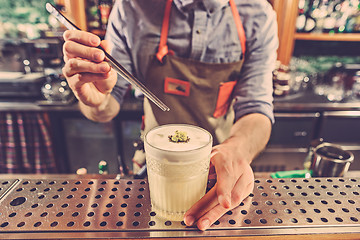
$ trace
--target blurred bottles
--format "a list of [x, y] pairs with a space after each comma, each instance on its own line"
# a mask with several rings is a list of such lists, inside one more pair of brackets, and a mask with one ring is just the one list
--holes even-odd
[[310, 32], [314, 30], [316, 25], [316, 19], [312, 16], [314, 4], [314, 0], [300, 0], [299, 3], [299, 15], [297, 19], [296, 24], [297, 32]]
[[[333, 65], [333, 67], [328, 70], [324, 77], [323, 94], [330, 102], [339, 102], [343, 100], [345, 96], [345, 80], [346, 74], [344, 70], [344, 64], [340, 62], [338, 62]], [[318, 86], [316, 87], [322, 87], [320, 86], [322, 85]]]
[[297, 32], [340, 33], [356, 33], [360, 32], [360, 0], [299, 0], [299, 13], [296, 24]]
[[87, 4], [86, 11], [88, 24], [88, 28], [91, 30], [106, 30], [106, 25], [107, 27], [108, 20], [113, 4], [113, 0], [87, 0], [86, 3]]
[[100, 13], [100, 19], [101, 27], [104, 31], [106, 29], [109, 17], [113, 3], [112, 0], [99, 0], [99, 4], [98, 5]]
[[326, 97], [328, 101], [333, 102], [338, 102], [350, 100], [357, 100], [360, 96], [360, 64], [352, 63], [354, 64], [346, 64], [339, 62], [337, 62], [326, 72], [320, 81], [318, 81], [314, 87], [314, 93]]
[[322, 28], [318, 27], [318, 30], [323, 32], [326, 33], [330, 33], [335, 31], [335, 28], [336, 24], [341, 17], [341, 13], [340, 15], [339, 11], [336, 11], [334, 6], [337, 5], [337, 1], [331, 1], [326, 3], [321, 7], [325, 10], [323, 10], [326, 15], [323, 20], [323, 23]]
[[358, 1], [358, 6], [357, 11], [353, 11], [355, 12], [351, 15], [349, 17], [346, 22], [344, 31], [347, 32], [360, 33], [360, 1]]
[[273, 72], [273, 95], [277, 97], [283, 97], [288, 95], [290, 91], [290, 70], [288, 66], [284, 65], [279, 61], [276, 61], [276, 66]]
[[98, 0], [87, 0], [87, 5], [86, 10], [88, 26], [89, 29], [99, 29], [100, 27], [100, 15], [98, 9]]
[[306, 0], [299, 0], [298, 11], [298, 16], [296, 22], [296, 28], [297, 32], [302, 32], [304, 29], [306, 22], [306, 17], [305, 13], [307, 10], [305, 9], [306, 5]]

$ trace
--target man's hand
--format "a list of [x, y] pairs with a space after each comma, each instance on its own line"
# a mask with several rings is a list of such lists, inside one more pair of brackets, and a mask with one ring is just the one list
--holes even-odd
[[186, 225], [190, 226], [196, 224], [200, 230], [205, 230], [228, 211], [236, 207], [253, 191], [254, 183], [254, 176], [250, 164], [257, 154], [264, 149], [269, 139], [271, 130], [271, 123], [268, 117], [258, 113], [254, 113], [243, 116], [233, 126], [231, 130], [230, 137], [222, 143], [214, 147], [212, 153], [211, 162], [215, 169], [217, 177], [217, 181], [214, 187], [208, 193], [186, 212], [184, 219]]
[[214, 187], [185, 214], [185, 223], [190, 226], [197, 222], [197, 227], [201, 230], [205, 230], [228, 211], [236, 207], [250, 194], [253, 189], [254, 183], [254, 178], [253, 173], [248, 161], [236, 155], [236, 150], [232, 149], [231, 144], [224, 143], [214, 147], [211, 162], [215, 168], [217, 176], [217, 182]]
[[68, 82], [70, 87], [79, 101], [88, 106], [93, 107], [97, 107], [102, 104], [107, 99], [115, 84], [117, 79], [116, 72], [105, 61], [105, 55], [103, 51], [97, 48], [100, 44], [107, 52], [110, 48], [108, 41], [101, 41], [99, 37], [91, 33], [75, 30], [68, 30], [63, 35], [65, 42], [63, 46], [63, 51], [65, 64], [62, 70]]

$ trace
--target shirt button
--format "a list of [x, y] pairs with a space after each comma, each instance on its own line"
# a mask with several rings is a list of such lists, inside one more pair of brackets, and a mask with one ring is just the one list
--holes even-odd
[[196, 33], [199, 34], [202, 32], [200, 30], [196, 30]]

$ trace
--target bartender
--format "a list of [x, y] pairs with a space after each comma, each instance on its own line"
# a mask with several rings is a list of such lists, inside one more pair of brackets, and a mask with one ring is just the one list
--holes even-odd
[[82, 113], [91, 120], [102, 122], [110, 121], [118, 114], [129, 84], [123, 79], [104, 61], [105, 55], [97, 46], [101, 45], [128, 70], [140, 80], [172, 110], [164, 112], [146, 98], [144, 100], [144, 116], [145, 132], [155, 126], [170, 123], [187, 123], [206, 128], [215, 137], [211, 163], [215, 170], [217, 178], [215, 186], [184, 215], [186, 225], [196, 225], [201, 230], [205, 230], [229, 210], [238, 206], [249, 194], [253, 189], [254, 176], [250, 164], [256, 155], [264, 149], [268, 141], [274, 120], [272, 99], [272, 72], [274, 68], [278, 43], [276, 16], [270, 4], [263, 0], [118, 0], [114, 4], [110, 17], [105, 40], [101, 41], [99, 37], [87, 32], [73, 30], [64, 32], [65, 43], [63, 48], [65, 64], [63, 72], [79, 102]]

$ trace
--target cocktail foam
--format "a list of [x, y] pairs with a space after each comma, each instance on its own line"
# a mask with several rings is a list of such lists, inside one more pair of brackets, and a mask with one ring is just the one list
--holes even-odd
[[[145, 151], [148, 156], [153, 156], [160, 160], [158, 161], [175, 162], [184, 162], [195, 161], [200, 157], [204, 156], [204, 153], [210, 152], [212, 147], [212, 137], [210, 133], [203, 129], [199, 127], [191, 125], [181, 124], [170, 124], [157, 127], [149, 131], [145, 136]], [[169, 140], [169, 136], [175, 134], [175, 130], [186, 132], [188, 137], [189, 137], [189, 141], [185, 142], [172, 142]]]
[[[197, 149], [205, 146], [211, 141], [209, 133], [202, 129], [195, 126], [187, 125], [177, 125], [166, 125], [166, 127], [162, 126], [154, 129], [146, 135], [146, 139], [149, 144], [153, 147], [164, 150], [171, 151], [189, 151]], [[174, 135], [175, 131], [179, 131], [186, 132], [187, 136], [189, 137], [189, 141], [185, 142], [173, 142], [169, 140], [169, 136]]]

